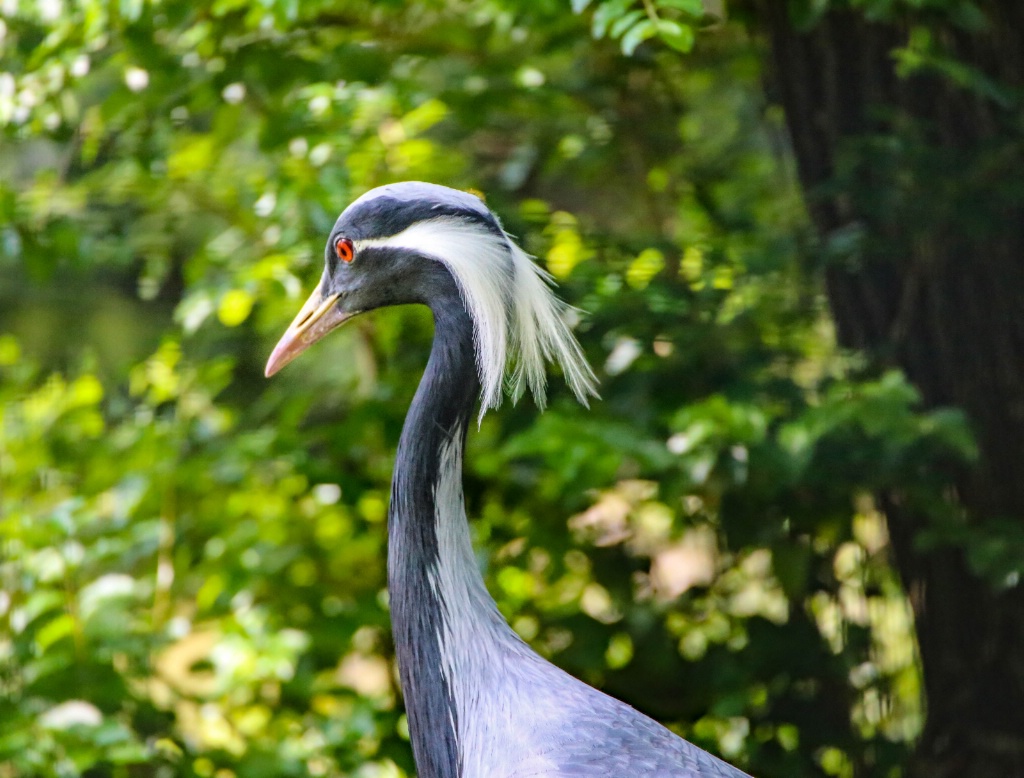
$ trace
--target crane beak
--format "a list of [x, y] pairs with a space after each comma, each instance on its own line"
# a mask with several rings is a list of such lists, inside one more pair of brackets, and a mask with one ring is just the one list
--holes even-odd
[[334, 306], [341, 294], [335, 293], [323, 297], [319, 286], [307, 300], [273, 350], [265, 369], [265, 376], [270, 377], [298, 356], [311, 345], [356, 314], [344, 312]]

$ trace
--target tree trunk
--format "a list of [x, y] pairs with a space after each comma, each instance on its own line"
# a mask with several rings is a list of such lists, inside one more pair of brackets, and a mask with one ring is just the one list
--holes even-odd
[[[811, 214], [822, 240], [828, 294], [841, 345], [862, 350], [878, 365], [898, 365], [915, 384], [930, 407], [956, 405], [968, 414], [982, 454], [976, 467], [951, 474], [946, 504], [972, 532], [1024, 524], [1024, 114], [1018, 102], [1024, 91], [1024, 4], [1019, 0], [980, 2], [989, 24], [971, 29], [956, 28], [943, 14], [872, 23], [860, 12], [836, 9], [798, 30], [788, 11], [793, 3], [757, 0], [754, 12], [771, 45], [770, 89], [784, 107]], [[950, 543], [928, 552], [917, 542], [922, 532], [934, 528], [935, 516], [913, 507], [903, 494], [880, 495], [889, 519], [898, 567], [914, 609], [925, 683], [927, 723], [908, 774], [930, 778], [1024, 776], [1024, 586], [1010, 576], [1001, 587], [972, 573], [963, 547]], [[898, 76], [894, 49], [924, 41], [921, 30], [928, 29], [932, 44], [952, 54], [959, 67]]]

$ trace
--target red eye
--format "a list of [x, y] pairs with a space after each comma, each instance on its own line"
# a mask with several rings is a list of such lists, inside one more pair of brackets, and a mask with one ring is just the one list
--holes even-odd
[[335, 247], [338, 258], [342, 261], [348, 263], [354, 259], [354, 251], [352, 241], [347, 238], [340, 238], [335, 242]]

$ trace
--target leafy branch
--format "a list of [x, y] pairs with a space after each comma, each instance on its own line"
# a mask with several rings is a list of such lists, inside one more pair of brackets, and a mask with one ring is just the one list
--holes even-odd
[[[702, 0], [605, 0], [595, 4], [592, 23], [592, 33], [597, 38], [608, 37], [619, 40], [622, 50], [627, 56], [632, 55], [640, 44], [649, 39], [657, 38], [675, 50], [685, 53], [692, 49], [695, 41], [697, 25], [709, 14]], [[574, 13], [581, 13], [592, 5], [592, 0], [570, 0]]]

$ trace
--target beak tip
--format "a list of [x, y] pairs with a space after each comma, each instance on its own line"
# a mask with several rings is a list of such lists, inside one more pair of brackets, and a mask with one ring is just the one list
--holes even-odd
[[336, 311], [332, 307], [340, 295], [335, 293], [322, 298], [319, 291], [315, 291], [299, 312], [272, 352], [265, 367], [264, 374], [266, 378], [270, 378], [328, 332], [346, 321], [351, 315]]
[[264, 372], [265, 378], [270, 378], [280, 371], [291, 359], [294, 355], [293, 350], [294, 339], [290, 338], [286, 335], [275, 347], [267, 361]]
[[289, 354], [283, 353], [285, 351], [278, 345], [271, 354], [266, 364], [264, 372], [265, 378], [270, 378], [280, 371], [291, 359]]

